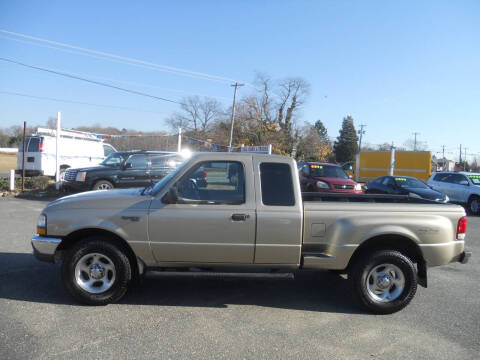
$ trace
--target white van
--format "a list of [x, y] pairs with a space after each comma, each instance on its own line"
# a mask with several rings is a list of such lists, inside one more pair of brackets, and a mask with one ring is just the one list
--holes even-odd
[[[116, 151], [114, 147], [105, 143], [94, 135], [78, 131], [68, 130], [61, 130], [60, 137], [59, 151], [60, 155], [60, 171], [62, 172], [69, 168], [85, 167], [97, 165], [107, 156]], [[25, 170], [26, 176], [35, 176], [40, 175], [55, 176], [56, 172], [56, 130], [42, 128], [38, 128], [35, 134], [26, 138]], [[19, 146], [17, 161], [17, 173], [22, 173], [23, 143], [23, 139]]]

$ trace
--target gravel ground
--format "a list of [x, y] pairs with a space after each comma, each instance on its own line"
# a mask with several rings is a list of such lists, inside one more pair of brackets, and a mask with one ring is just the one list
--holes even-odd
[[186, 359], [197, 358], [228, 359], [268, 359], [272, 358], [301, 359], [478, 359], [480, 347], [480, 262], [480, 217], [469, 218], [468, 248], [475, 253], [467, 265], [454, 264], [429, 270], [429, 289], [419, 288], [416, 297], [406, 309], [393, 315], [377, 316], [362, 312], [355, 304], [347, 280], [328, 272], [307, 272], [297, 274], [295, 280], [223, 278], [175, 278], [149, 279], [141, 287], [133, 289], [121, 303], [100, 307], [81, 306], [73, 302], [61, 285], [58, 266], [39, 262], [31, 254], [30, 238], [34, 231], [37, 216], [46, 203], [41, 201], [0, 198], [1, 237], [0, 242], [0, 359], [78, 359], [93, 358], [114, 359]]

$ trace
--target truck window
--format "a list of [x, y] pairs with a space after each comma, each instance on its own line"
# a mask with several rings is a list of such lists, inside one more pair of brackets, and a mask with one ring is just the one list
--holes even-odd
[[136, 169], [143, 169], [147, 168], [147, 155], [145, 154], [134, 154], [136, 155], [132, 155], [126, 162], [126, 164], [131, 164], [131, 168]]
[[39, 152], [40, 144], [40, 138], [36, 137], [32, 137], [28, 139], [30, 140], [28, 143], [27, 153], [28, 152]]
[[245, 203], [245, 177], [243, 164], [239, 162], [227, 161], [207, 161], [199, 164], [192, 169], [177, 182], [177, 190], [179, 203], [205, 204], [210, 205], [220, 204], [225, 205], [236, 205]]
[[106, 157], [110, 155], [115, 152], [115, 150], [111, 145], [107, 144], [103, 144], [104, 154], [105, 158]]
[[262, 194], [262, 201], [264, 205], [273, 206], [295, 206], [295, 198], [293, 188], [293, 184], [290, 167], [288, 164], [280, 163], [261, 163], [260, 166], [261, 188]]

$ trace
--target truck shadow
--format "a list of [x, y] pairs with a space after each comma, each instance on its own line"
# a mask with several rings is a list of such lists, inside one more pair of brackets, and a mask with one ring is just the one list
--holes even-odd
[[[118, 306], [127, 305], [143, 305], [227, 308], [231, 305], [248, 305], [318, 312], [353, 313], [364, 313], [358, 308], [348, 281], [337, 275], [327, 271], [309, 272], [297, 272], [295, 279], [248, 278], [202, 277], [173, 277], [152, 279], [146, 278], [141, 285], [133, 287]], [[79, 306], [62, 287], [59, 266], [38, 262], [31, 254], [21, 253], [0, 253], [0, 298], [32, 302]]]

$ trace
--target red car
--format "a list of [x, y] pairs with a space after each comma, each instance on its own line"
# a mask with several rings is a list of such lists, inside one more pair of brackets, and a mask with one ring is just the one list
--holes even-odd
[[324, 192], [337, 193], [364, 194], [361, 185], [352, 180], [341, 167], [335, 164], [312, 162], [298, 162], [298, 166], [301, 188], [305, 192]]

